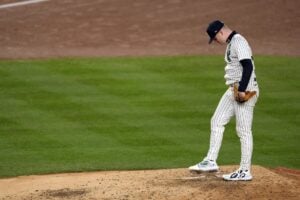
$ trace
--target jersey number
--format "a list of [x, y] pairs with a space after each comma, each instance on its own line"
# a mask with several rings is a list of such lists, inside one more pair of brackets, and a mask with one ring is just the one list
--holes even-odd
[[227, 51], [227, 58], [228, 62], [231, 62], [230, 53], [231, 53], [230, 48], [231, 50], [231, 44], [229, 44]]

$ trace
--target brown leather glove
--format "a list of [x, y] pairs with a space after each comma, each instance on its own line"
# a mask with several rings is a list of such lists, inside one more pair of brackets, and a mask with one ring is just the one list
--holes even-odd
[[256, 95], [256, 91], [245, 91], [245, 95], [243, 96], [241, 96], [239, 91], [238, 90], [238, 84], [236, 84], [238, 83], [234, 84], [234, 97], [237, 102], [242, 103], [243, 103], [249, 100], [249, 99], [255, 95]]

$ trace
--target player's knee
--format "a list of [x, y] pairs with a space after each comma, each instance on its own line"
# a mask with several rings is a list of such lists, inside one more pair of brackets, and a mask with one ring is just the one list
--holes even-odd
[[223, 126], [221, 123], [221, 121], [218, 117], [214, 116], [211, 118], [211, 128]]
[[244, 137], [252, 134], [252, 133], [251, 129], [247, 128], [248, 127], [237, 126], [236, 129], [237, 133], [239, 137]]
[[210, 121], [211, 127], [214, 127], [212, 126], [216, 124], [216, 121], [215, 116], [213, 116]]

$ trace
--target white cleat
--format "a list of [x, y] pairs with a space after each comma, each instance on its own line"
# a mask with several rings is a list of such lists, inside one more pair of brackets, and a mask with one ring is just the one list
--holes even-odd
[[203, 161], [195, 165], [189, 167], [190, 172], [191, 171], [202, 172], [214, 172], [219, 170], [219, 168], [216, 162], [212, 160], [204, 159]]
[[252, 176], [250, 172], [250, 170], [245, 170], [239, 169], [234, 172], [229, 174], [225, 174], [223, 175], [223, 179], [227, 181], [251, 181], [253, 177]]

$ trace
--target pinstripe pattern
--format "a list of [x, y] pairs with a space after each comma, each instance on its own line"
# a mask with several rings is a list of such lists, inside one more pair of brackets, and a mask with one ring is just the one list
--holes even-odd
[[[247, 89], [253, 91], [253, 90], [257, 91], [257, 95], [252, 98], [248, 101], [242, 104], [239, 103], [234, 100], [233, 88], [229, 87], [222, 97], [211, 120], [211, 128], [210, 145], [206, 159], [212, 160], [216, 161], [221, 147], [225, 125], [229, 123], [230, 119], [235, 116], [236, 120], [236, 130], [241, 142], [241, 160], [240, 165], [241, 169], [250, 169], [253, 147], [252, 129], [253, 113], [254, 109], [259, 93], [258, 85], [256, 79], [254, 67], [254, 62], [253, 64], [253, 70]], [[242, 76], [243, 69], [239, 61], [245, 59], [252, 59], [252, 52], [250, 47], [246, 40], [239, 34], [235, 34], [227, 46], [225, 54], [225, 60], [227, 64], [225, 68], [225, 74], [226, 86], [240, 81]]]
[[224, 77], [226, 81], [226, 85], [229, 85], [240, 81], [242, 76], [243, 68], [239, 61], [245, 59], [251, 59], [252, 61], [253, 66], [253, 70], [248, 86], [246, 90], [256, 91], [258, 90], [258, 86], [256, 80], [255, 70], [255, 66], [253, 60], [252, 51], [248, 43], [244, 37], [239, 34], [235, 34], [229, 44], [227, 46], [225, 54], [225, 61], [227, 64], [225, 68], [225, 75]]

